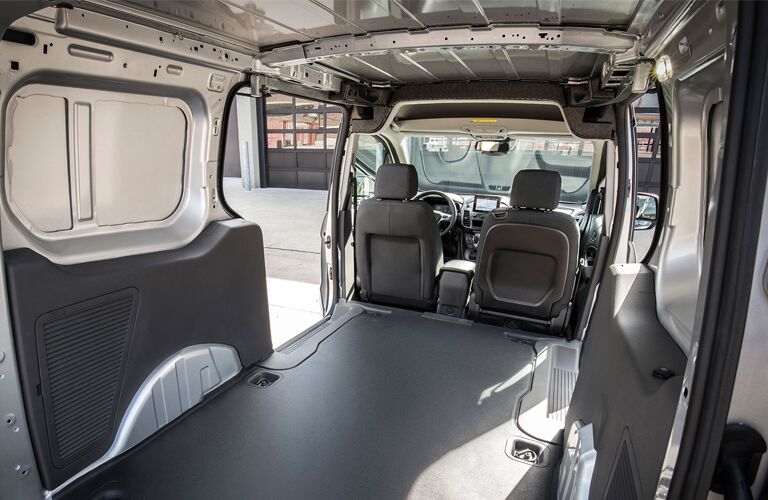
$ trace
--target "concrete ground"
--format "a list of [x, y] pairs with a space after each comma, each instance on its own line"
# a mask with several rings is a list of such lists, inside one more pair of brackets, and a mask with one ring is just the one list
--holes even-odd
[[240, 178], [224, 177], [223, 182], [224, 196], [229, 206], [245, 219], [257, 223], [262, 229], [264, 241], [269, 305], [273, 345], [277, 347], [320, 320], [323, 316], [320, 300], [320, 272], [321, 228], [326, 209], [327, 191], [273, 188], [256, 189], [249, 191], [243, 190]]

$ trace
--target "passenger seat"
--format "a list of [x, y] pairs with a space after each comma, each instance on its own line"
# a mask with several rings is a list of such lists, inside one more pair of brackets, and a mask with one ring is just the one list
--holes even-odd
[[564, 317], [572, 297], [578, 268], [579, 230], [575, 219], [564, 213], [554, 211], [560, 201], [561, 177], [557, 172], [542, 170], [522, 170], [515, 176], [511, 193], [510, 208], [495, 209], [484, 221], [479, 240], [477, 266], [473, 290], [475, 302], [469, 301], [473, 314], [487, 313], [561, 330], [565, 321]]

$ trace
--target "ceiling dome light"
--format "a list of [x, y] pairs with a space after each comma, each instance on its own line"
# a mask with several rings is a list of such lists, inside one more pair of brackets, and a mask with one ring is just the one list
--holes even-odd
[[668, 55], [664, 55], [658, 59], [655, 65], [654, 69], [654, 73], [656, 77], [659, 82], [664, 82], [670, 79], [672, 75], [673, 70], [671, 61]]

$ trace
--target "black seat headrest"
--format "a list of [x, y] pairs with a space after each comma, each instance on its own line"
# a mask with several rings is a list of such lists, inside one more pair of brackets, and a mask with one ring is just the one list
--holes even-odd
[[418, 176], [415, 167], [409, 164], [383, 164], [377, 170], [375, 183], [374, 194], [376, 198], [396, 200], [407, 200], [412, 198], [416, 195], [418, 188]]
[[558, 205], [560, 197], [561, 187], [561, 177], [559, 173], [552, 171], [544, 170], [530, 169], [518, 172], [514, 178], [510, 199], [510, 206], [514, 208], [521, 208], [551, 210], [555, 209]]

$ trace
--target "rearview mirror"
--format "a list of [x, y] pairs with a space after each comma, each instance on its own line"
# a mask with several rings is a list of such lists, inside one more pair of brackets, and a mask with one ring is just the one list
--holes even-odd
[[480, 152], [484, 154], [504, 154], [508, 153], [510, 148], [509, 141], [505, 140], [504, 141], [490, 140], [478, 140], [475, 144], [475, 150]]
[[655, 228], [657, 221], [658, 197], [655, 195], [647, 193], [638, 193], [636, 199], [634, 229], [637, 230], [649, 230]]

